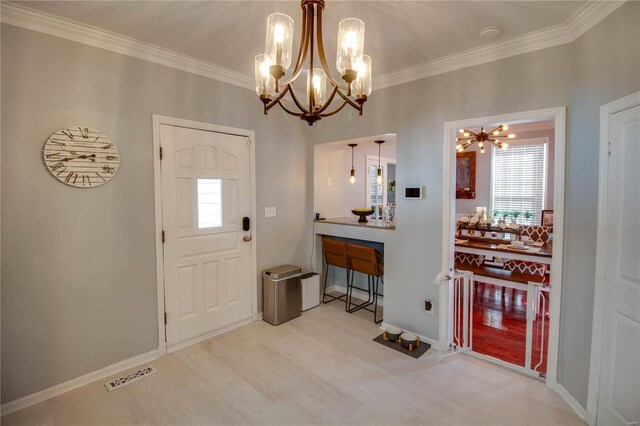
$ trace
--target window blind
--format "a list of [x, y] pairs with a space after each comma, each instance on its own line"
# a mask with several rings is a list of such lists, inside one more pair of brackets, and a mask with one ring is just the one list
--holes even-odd
[[547, 143], [533, 144], [509, 147], [506, 151], [500, 149], [492, 148], [492, 189], [491, 193], [492, 209], [502, 212], [507, 211], [517, 211], [521, 213], [518, 219], [518, 223], [526, 223], [524, 213], [529, 210], [533, 215], [528, 223], [535, 225], [540, 224], [541, 214], [545, 200], [546, 176], [546, 157]]

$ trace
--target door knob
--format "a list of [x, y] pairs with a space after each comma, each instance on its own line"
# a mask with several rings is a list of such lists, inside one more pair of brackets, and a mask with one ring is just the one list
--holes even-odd
[[252, 240], [252, 236], [251, 235], [247, 235], [243, 236], [243, 242], [248, 242]]

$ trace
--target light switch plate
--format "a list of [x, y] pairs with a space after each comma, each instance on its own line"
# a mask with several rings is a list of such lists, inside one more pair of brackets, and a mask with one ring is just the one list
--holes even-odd
[[275, 217], [277, 213], [276, 208], [277, 207], [266, 207], [265, 210], [265, 217]]

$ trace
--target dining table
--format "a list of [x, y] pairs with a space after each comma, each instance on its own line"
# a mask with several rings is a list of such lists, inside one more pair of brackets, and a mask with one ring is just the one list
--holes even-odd
[[517, 249], [510, 246], [510, 241], [506, 240], [502, 241], [488, 241], [471, 238], [456, 237], [455, 242], [455, 250], [459, 252], [481, 255], [488, 257], [499, 257], [541, 263], [550, 265], [552, 261], [553, 246], [552, 242], [541, 243], [527, 242], [527, 249], [523, 250]]

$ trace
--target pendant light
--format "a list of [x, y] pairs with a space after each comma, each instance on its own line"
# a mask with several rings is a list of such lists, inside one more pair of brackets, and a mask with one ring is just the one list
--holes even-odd
[[379, 150], [379, 160], [376, 177], [376, 184], [380, 185], [383, 183], [383, 179], [381, 165], [381, 144], [385, 143], [385, 141], [383, 140], [376, 140], [375, 143], [378, 144]]
[[350, 173], [350, 177], [349, 180], [351, 184], [354, 184], [356, 182], [354, 164], [354, 148], [358, 145], [352, 143], [347, 145], [350, 147], [351, 147], [352, 153], [352, 165]]

